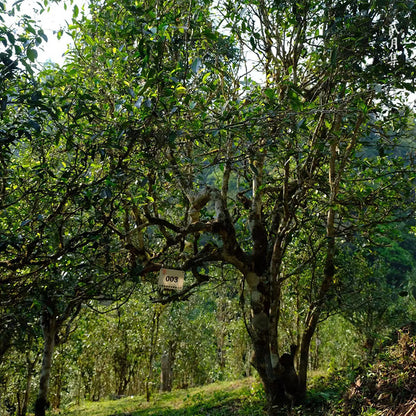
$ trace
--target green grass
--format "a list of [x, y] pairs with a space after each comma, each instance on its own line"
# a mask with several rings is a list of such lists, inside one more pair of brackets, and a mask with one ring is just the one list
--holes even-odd
[[216, 383], [206, 386], [184, 390], [177, 390], [170, 393], [154, 394], [150, 402], [146, 402], [145, 398], [141, 396], [128, 397], [117, 400], [109, 400], [97, 402], [87, 402], [79, 406], [63, 409], [56, 412], [50, 412], [50, 416], [58, 415], [63, 416], [182, 416], [264, 416], [264, 400], [260, 384], [252, 378], [237, 381]]
[[[241, 380], [217, 383], [185, 390], [177, 390], [164, 394], [155, 393], [148, 403], [144, 396], [136, 396], [128, 397], [117, 400], [104, 400], [97, 402], [86, 402], [79, 406], [73, 406], [49, 412], [47, 416], [203, 416], [266, 416], [264, 392], [260, 382], [253, 377]], [[290, 413], [293, 416], [332, 416], [341, 414], [338, 408], [343, 395], [351, 381], [351, 376], [342, 372], [318, 373], [312, 375], [305, 403], [301, 406], [293, 408]], [[280, 410], [282, 415], [288, 415], [288, 409], [285, 407]]]

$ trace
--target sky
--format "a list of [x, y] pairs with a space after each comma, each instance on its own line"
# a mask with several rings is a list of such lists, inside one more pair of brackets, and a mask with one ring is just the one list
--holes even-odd
[[[39, 13], [40, 8], [38, 2], [44, 2], [41, 0], [23, 0], [21, 3], [21, 10], [20, 14], [27, 14], [37, 21], [39, 25], [44, 31], [48, 39], [47, 43], [43, 42], [37, 50], [39, 62], [44, 62], [51, 61], [62, 65], [64, 61], [64, 54], [68, 46], [71, 42], [71, 38], [65, 34], [58, 41], [57, 34], [58, 31], [66, 28], [68, 23], [70, 24], [72, 20], [72, 15], [73, 7], [77, 4], [80, 10], [87, 2], [87, 0], [73, 0], [71, 5], [71, 0], [61, 0], [58, 4], [54, 3], [48, 6], [50, 10]], [[16, 24], [18, 20], [18, 15], [6, 22], [10, 25]], [[10, 9], [13, 4], [16, 0], [6, 0], [7, 9]], [[67, 5], [66, 11], [64, 7], [65, 2]]]

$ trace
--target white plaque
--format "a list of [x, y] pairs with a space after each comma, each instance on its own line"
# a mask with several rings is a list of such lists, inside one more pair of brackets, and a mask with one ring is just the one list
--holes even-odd
[[184, 281], [185, 272], [181, 270], [168, 269], [162, 268], [159, 275], [159, 280], [158, 282], [160, 287], [167, 289], [182, 290]]

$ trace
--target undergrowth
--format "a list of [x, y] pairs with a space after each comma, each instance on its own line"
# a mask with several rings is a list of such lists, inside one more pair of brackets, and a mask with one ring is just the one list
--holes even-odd
[[416, 416], [416, 336], [410, 336], [407, 331], [399, 332], [398, 341], [383, 352], [375, 363], [371, 365], [355, 379], [344, 398], [342, 415], [347, 416], [375, 415], [392, 416]]
[[[311, 378], [306, 399], [302, 406], [281, 410], [281, 415], [300, 416], [368, 416], [372, 415], [403, 416], [416, 415], [416, 338], [402, 333], [396, 344], [388, 348], [379, 356], [376, 362], [359, 371], [353, 370], [332, 371], [325, 375]], [[129, 416], [266, 416], [266, 402], [261, 383], [253, 378], [229, 382], [221, 382], [201, 387], [184, 390], [177, 390], [170, 393], [154, 394], [150, 403], [140, 396], [90, 403], [49, 413], [50, 416]]]

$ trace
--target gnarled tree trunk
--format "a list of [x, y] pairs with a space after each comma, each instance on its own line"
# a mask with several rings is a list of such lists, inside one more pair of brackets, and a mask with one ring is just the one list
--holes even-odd
[[254, 349], [254, 353], [252, 362], [260, 376], [263, 383], [268, 405], [268, 414], [271, 416], [278, 414], [281, 409], [284, 405], [289, 405], [298, 400], [298, 377], [294, 368], [294, 359], [295, 347], [290, 354], [286, 353], [280, 356], [277, 347], [277, 337], [278, 307], [272, 307], [274, 302], [279, 302], [280, 292], [278, 282], [275, 281], [273, 293], [274, 297], [270, 297], [270, 280], [268, 276], [259, 276], [255, 273], [251, 272], [246, 275], [246, 281], [250, 289], [251, 303], [251, 321], [249, 326], [249, 330]]

